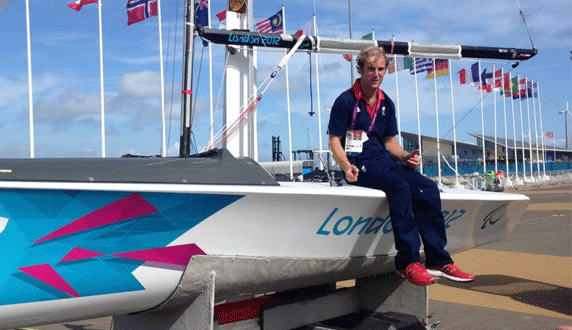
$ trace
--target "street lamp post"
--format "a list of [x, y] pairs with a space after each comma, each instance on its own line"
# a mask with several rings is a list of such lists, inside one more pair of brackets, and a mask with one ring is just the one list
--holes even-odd
[[566, 115], [571, 113], [570, 112], [568, 107], [568, 103], [567, 101], [566, 108], [567, 109], [559, 111], [559, 114], [564, 114], [565, 120], [565, 147], [567, 151], [569, 148], [568, 129], [568, 120]]

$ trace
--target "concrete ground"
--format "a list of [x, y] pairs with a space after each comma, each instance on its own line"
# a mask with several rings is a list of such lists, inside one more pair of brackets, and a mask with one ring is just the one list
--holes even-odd
[[506, 330], [537, 330], [554, 329], [563, 325], [572, 325], [572, 184], [513, 191], [527, 195], [531, 201], [519, 224], [515, 228], [508, 239], [457, 254], [453, 256], [455, 262], [465, 270], [472, 272], [477, 276], [474, 282], [461, 284], [442, 280], [429, 288], [430, 323], [441, 321], [437, 329], [442, 330], [464, 329], [469, 330], [501, 329]]
[[[444, 280], [440, 281], [429, 288], [430, 324], [440, 322], [436, 330], [554, 330], [561, 326], [572, 326], [572, 184], [535, 188], [509, 192], [526, 194], [532, 200], [521, 220], [508, 239], [453, 255], [456, 263], [465, 270], [476, 274], [475, 282], [460, 284]], [[112, 329], [111, 318], [104, 318], [37, 327], [32, 329], [45, 330], [105, 330]]]

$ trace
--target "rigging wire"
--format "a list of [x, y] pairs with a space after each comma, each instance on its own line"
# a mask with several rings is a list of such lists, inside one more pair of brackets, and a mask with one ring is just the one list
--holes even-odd
[[[179, 18], [178, 20], [179, 4], [179, 0], [177, 0], [175, 8], [176, 8], [175, 13], [175, 32], [173, 40], [173, 64], [171, 82], [170, 110], [169, 115], [169, 124], [167, 142], [167, 157], [168, 155], [168, 151], [170, 143], [170, 138], [172, 126], [173, 108], [174, 101], [175, 67], [175, 58], [177, 43], [177, 38], [178, 26]], [[167, 49], [169, 52], [169, 47], [171, 27], [171, 22], [169, 22], [168, 41]], [[167, 54], [167, 58], [170, 56]]]
[[529, 29], [525, 19], [525, 17], [521, 6], [519, 0], [516, 0], [517, 4], [519, 8], [519, 13], [522, 18], [523, 22], [527, 32], [531, 45], [533, 49], [536, 49], [533, 42]]
[[[203, 46], [199, 63], [199, 71], [197, 76], [197, 80], [195, 90], [196, 91], [194, 102], [191, 113], [191, 123], [194, 122], [194, 117], [196, 113], [198, 98], [198, 93], [200, 85], [202, 73], [202, 65], [204, 57], [204, 52], [206, 48], [205, 43], [203, 43]], [[196, 141], [194, 141], [191, 137], [191, 147], [195, 146], [195, 148], [190, 152], [197, 152], [196, 147]], [[191, 130], [191, 133], [193, 136], [192, 132]]]

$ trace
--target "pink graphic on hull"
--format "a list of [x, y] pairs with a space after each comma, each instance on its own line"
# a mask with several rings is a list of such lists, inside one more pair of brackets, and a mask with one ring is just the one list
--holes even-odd
[[50, 265], [46, 264], [31, 266], [17, 268], [21, 271], [41, 282], [50, 286], [56, 289], [66, 293], [74, 297], [81, 297]]
[[193, 255], [205, 255], [207, 254], [195, 244], [187, 244], [185, 245], [171, 246], [165, 247], [142, 250], [122, 253], [114, 254], [112, 256], [130, 259], [140, 260], [150, 262], [154, 262], [182, 266], [186, 266]]
[[129, 220], [134, 218], [151, 214], [158, 212], [156, 208], [145, 200], [140, 194], [133, 194], [92, 212], [70, 223], [35, 241], [34, 244], [65, 236], [100, 227], [118, 222]]
[[62, 262], [66, 262], [80, 260], [104, 256], [104, 254], [77, 247], [75, 247], [59, 261]]

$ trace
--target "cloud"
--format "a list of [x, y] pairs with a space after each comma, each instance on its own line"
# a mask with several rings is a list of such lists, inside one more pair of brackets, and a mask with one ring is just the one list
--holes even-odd
[[[12, 104], [19, 99], [25, 99], [28, 95], [28, 85], [27, 76], [18, 80], [2, 77], [0, 77], [0, 86], [2, 86], [2, 91], [0, 94], [0, 106], [6, 104]], [[49, 74], [44, 74], [40, 77], [33, 80], [33, 93], [37, 95], [49, 89], [58, 85], [61, 81], [59, 77]]]
[[160, 62], [159, 60], [159, 56], [157, 54], [157, 56], [135, 57], [124, 57], [110, 56], [106, 59], [111, 60], [127, 64], [143, 65], [150, 64], [156, 64]]
[[124, 74], [118, 81], [118, 87], [121, 92], [127, 96], [138, 98], [147, 98], [160, 97], [160, 75], [156, 71], [146, 70], [140, 72]]

